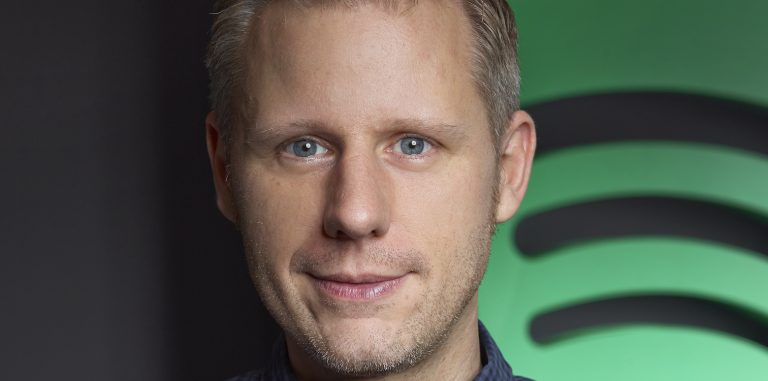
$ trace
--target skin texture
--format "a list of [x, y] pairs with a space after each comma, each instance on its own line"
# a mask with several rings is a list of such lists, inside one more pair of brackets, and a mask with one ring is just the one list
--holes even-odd
[[[249, 71], [247, 89], [252, 119], [236, 130], [230, 147], [222, 142], [214, 113], [207, 118], [207, 139], [220, 211], [240, 227], [253, 281], [264, 303], [286, 333], [290, 361], [300, 379], [379, 379], [470, 380], [481, 369], [477, 327], [477, 288], [485, 270], [494, 223], [509, 219], [517, 208], [526, 188], [535, 144], [534, 124], [525, 112], [515, 113], [501, 142], [501, 158], [496, 157], [485, 108], [471, 78], [469, 51], [472, 35], [460, 8], [426, 0], [403, 14], [368, 5], [352, 8], [298, 8], [284, 4], [269, 5], [256, 24], [247, 52]], [[396, 279], [391, 290], [376, 298], [351, 298], [328, 292], [320, 280], [339, 275], [355, 278], [334, 285], [346, 286], [368, 276]], [[401, 142], [426, 142], [419, 154], [406, 154]], [[308, 158], [297, 156], [294, 149], [310, 142], [316, 153]]]

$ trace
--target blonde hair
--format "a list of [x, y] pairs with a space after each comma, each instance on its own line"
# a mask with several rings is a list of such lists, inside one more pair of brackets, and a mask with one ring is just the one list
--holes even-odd
[[[519, 107], [519, 69], [517, 59], [517, 34], [513, 11], [505, 0], [462, 0], [463, 8], [470, 22], [473, 36], [472, 74], [485, 105], [494, 139], [498, 142], [513, 114]], [[211, 108], [216, 114], [223, 139], [228, 142], [233, 127], [242, 119], [244, 89], [246, 64], [244, 47], [253, 20], [272, 0], [218, 0], [214, 6], [215, 19], [213, 24], [206, 62], [209, 73]], [[367, 0], [291, 0], [301, 6], [318, 4], [324, 5], [355, 6]], [[396, 9], [401, 0], [377, 0], [380, 4]], [[409, 0], [414, 5], [418, 0]]]

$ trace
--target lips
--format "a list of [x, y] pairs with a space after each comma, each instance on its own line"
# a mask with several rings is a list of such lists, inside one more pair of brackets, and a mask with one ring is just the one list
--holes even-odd
[[392, 276], [369, 274], [352, 275], [350, 274], [331, 274], [333, 275], [312, 276], [312, 280], [321, 292], [333, 298], [339, 299], [363, 301], [382, 298], [392, 293], [401, 285], [406, 275]]

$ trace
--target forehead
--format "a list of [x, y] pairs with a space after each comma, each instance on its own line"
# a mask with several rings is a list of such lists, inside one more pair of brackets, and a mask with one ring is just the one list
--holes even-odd
[[482, 112], [471, 72], [471, 29], [463, 10], [454, 2], [427, 0], [405, 7], [386, 7], [380, 2], [361, 2], [356, 6], [300, 7], [290, 2], [277, 2], [267, 6], [254, 24], [247, 52], [248, 72], [247, 90], [254, 104], [258, 103], [258, 118], [298, 118], [313, 119], [325, 111], [344, 110], [346, 120], [354, 117], [371, 118], [374, 110], [392, 117], [437, 119], [434, 117], [466, 112], [463, 107]]
[[[332, 0], [319, 1], [308, 0], [304, 1], [269, 1], [260, 12], [251, 30], [251, 47], [256, 47], [261, 53], [282, 51], [283, 43], [302, 36], [301, 30], [311, 33], [303, 33], [304, 37], [319, 37], [318, 32], [332, 32], [338, 24], [346, 25], [349, 32], [367, 30], [377, 30], [402, 28], [402, 38], [418, 43], [425, 43], [424, 48], [437, 47], [436, 42], [449, 42], [462, 45], [469, 42], [469, 22], [459, 2], [439, 0]], [[344, 36], [336, 34], [336, 39]]]

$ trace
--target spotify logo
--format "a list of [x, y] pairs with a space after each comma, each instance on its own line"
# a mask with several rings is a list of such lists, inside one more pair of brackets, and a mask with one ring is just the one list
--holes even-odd
[[494, 238], [488, 271], [480, 292], [480, 315], [517, 373], [542, 380], [630, 381], [635, 380], [768, 380], [768, 109], [756, 105], [697, 95], [659, 92], [636, 92], [584, 96], [543, 103], [528, 108], [538, 125], [539, 148], [528, 193], [514, 220], [500, 226]]

